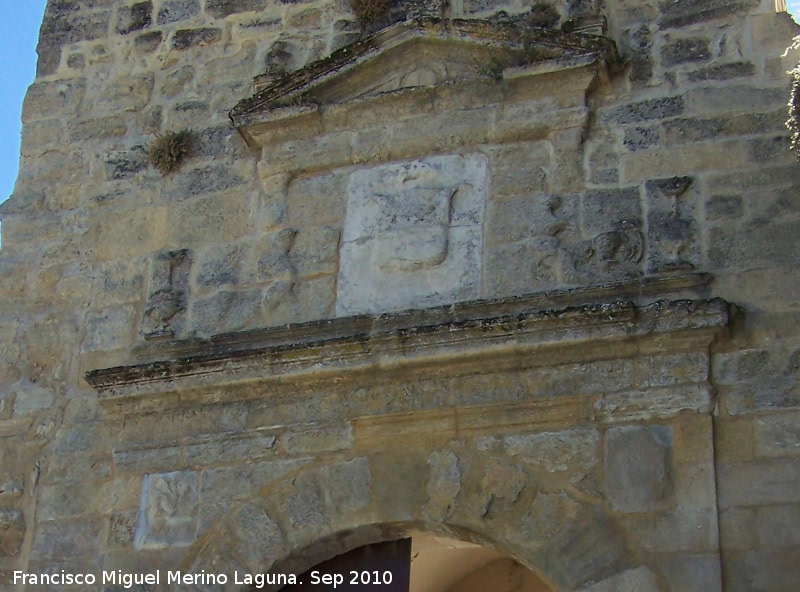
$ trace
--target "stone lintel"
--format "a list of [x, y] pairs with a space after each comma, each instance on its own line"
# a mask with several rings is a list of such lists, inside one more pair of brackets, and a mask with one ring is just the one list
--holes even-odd
[[[230, 113], [230, 118], [250, 147], [261, 148], [275, 142], [275, 138], [288, 139], [305, 134], [310, 122], [315, 129], [323, 111], [332, 106], [383, 100], [388, 95], [406, 97], [410, 93], [425, 93], [427, 89], [448, 87], [447, 95], [452, 99], [461, 86], [467, 94], [475, 94], [474, 84], [503, 83], [506, 97], [513, 101], [522, 100], [524, 96], [515, 87], [525, 88], [528, 79], [548, 75], [547, 83], [552, 87], [552, 75], [560, 73], [585, 72], [582, 84], [582, 96], [595, 79], [618, 62], [615, 44], [607, 38], [579, 33], [569, 33], [475, 20], [445, 20], [424, 18], [397, 24], [338, 50], [328, 57], [274, 80], [251, 97], [240, 101]], [[496, 92], [487, 91], [486, 106], [496, 101]], [[333, 131], [329, 121], [324, 127], [328, 132]], [[452, 104], [442, 105], [443, 110], [452, 108]]]
[[[610, 348], [615, 357], [623, 357], [649, 339], [657, 339], [657, 350], [685, 350], [705, 347], [729, 323], [729, 304], [719, 299], [691, 300], [662, 300], [637, 303], [647, 292], [658, 292], [672, 281], [672, 292], [694, 286], [707, 279], [701, 276], [685, 276], [652, 284], [640, 283], [579, 292], [584, 304], [563, 305], [570, 302], [570, 295], [562, 293], [494, 301], [479, 301], [418, 311], [410, 311], [373, 316], [362, 315], [217, 336], [207, 340], [178, 341], [140, 350], [139, 354], [149, 360], [130, 365], [89, 371], [84, 376], [104, 401], [116, 403], [140, 401], [144, 398], [169, 399], [171, 394], [209, 393], [221, 400], [257, 396], [267, 387], [322, 383], [370, 373], [406, 373], [434, 367], [457, 375], [471, 368], [533, 367], [535, 359], [548, 364], [581, 361], [586, 349]], [[620, 300], [602, 296], [616, 289]]]

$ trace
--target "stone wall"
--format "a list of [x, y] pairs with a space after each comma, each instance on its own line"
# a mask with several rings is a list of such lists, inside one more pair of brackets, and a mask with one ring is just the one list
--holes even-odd
[[[230, 121], [230, 110], [262, 89], [420, 8], [397, 4], [384, 19], [363, 28], [346, 2], [257, 0], [49, 1], [42, 26], [37, 77], [24, 102], [21, 168], [14, 194], [1, 207], [4, 245], [0, 251], [0, 571], [59, 569], [138, 569], [232, 562], [257, 571], [299, 556], [304, 567], [330, 556], [329, 537], [353, 528], [351, 546], [389, 536], [376, 525], [447, 530], [500, 548], [540, 571], [557, 590], [596, 589], [666, 590], [795, 591], [800, 583], [800, 393], [798, 389], [798, 167], [784, 125], [792, 56], [780, 58], [798, 28], [768, 0], [556, 2], [550, 11], [521, 2], [454, 0], [445, 17], [607, 34], [619, 50], [591, 63], [497, 70], [492, 42], [469, 40], [470, 53], [417, 46], [378, 55], [381, 67], [319, 87], [315, 111], [285, 105], [288, 123]], [[431, 349], [429, 366], [414, 358], [409, 336], [429, 327], [500, 317], [517, 328], [486, 345], [472, 333], [473, 355]], [[533, 310], [572, 307], [582, 310], [576, 325], [521, 346], [504, 363], [499, 353], [524, 330], [508, 319]], [[715, 297], [736, 305], [712, 330], [645, 312], [655, 300]], [[195, 133], [194, 151], [177, 172], [163, 176], [147, 163], [148, 144], [161, 134], [184, 128]], [[585, 321], [602, 325], [590, 304], [633, 301], [628, 342], [611, 331], [572, 339]], [[272, 351], [267, 381], [262, 360], [202, 381], [198, 357], [259, 349]], [[117, 365], [134, 374], [107, 378], [91, 378], [91, 372]], [[297, 327], [211, 339], [219, 334], [287, 326]], [[371, 358], [344, 367], [369, 342]], [[514, 297], [547, 292], [509, 311]], [[535, 47], [562, 47], [543, 32]], [[404, 197], [413, 193], [425, 207], [415, 211]], [[158, 501], [178, 489], [181, 502]], [[194, 360], [182, 378], [179, 360]], [[395, 450], [401, 435], [409, 454]]]

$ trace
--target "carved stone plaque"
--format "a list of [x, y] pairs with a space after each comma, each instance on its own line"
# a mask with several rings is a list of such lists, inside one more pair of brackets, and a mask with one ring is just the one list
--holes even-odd
[[448, 155], [380, 166], [353, 172], [348, 183], [347, 210], [341, 247], [337, 292], [337, 315], [374, 313], [411, 308], [421, 308], [478, 298], [480, 289], [482, 234], [487, 177], [486, 158], [482, 155]]

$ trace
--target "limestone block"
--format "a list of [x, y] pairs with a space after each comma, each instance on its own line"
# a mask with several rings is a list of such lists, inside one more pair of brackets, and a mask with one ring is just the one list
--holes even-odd
[[340, 266], [338, 278], [336, 313], [342, 315], [425, 307], [478, 297], [480, 287], [482, 232], [486, 186], [486, 160], [481, 155], [466, 156], [438, 156], [410, 162], [363, 169], [352, 173], [348, 187], [347, 211], [340, 250]]
[[730, 84], [721, 86], [711, 86], [690, 90], [684, 95], [687, 113], [707, 114], [724, 113], [763, 113], [785, 107], [787, 90], [784, 86], [776, 87], [759, 88], [745, 84]]
[[215, 18], [223, 18], [233, 14], [248, 12], [258, 12], [270, 5], [269, 0], [207, 0], [206, 7], [206, 12], [211, 16]]
[[751, 62], [744, 62], [742, 61], [716, 65], [701, 68], [686, 74], [688, 82], [697, 82], [709, 80], [714, 81], [723, 81], [754, 76], [756, 71], [755, 65]]
[[221, 29], [210, 27], [205, 28], [189, 29], [181, 29], [175, 32], [172, 41], [172, 48], [178, 50], [184, 50], [196, 46], [202, 46], [214, 44], [221, 39]]
[[501, 506], [515, 503], [519, 498], [526, 484], [526, 476], [521, 467], [504, 459], [494, 456], [487, 461], [484, 475], [481, 481], [481, 494], [475, 509], [480, 517], [496, 515], [495, 506]]
[[683, 592], [719, 592], [723, 590], [722, 586], [719, 556], [715, 553], [695, 554], [679, 556], [674, 556], [659, 562], [660, 569], [671, 590], [679, 590]]
[[137, 521], [137, 512], [132, 511], [128, 512], [117, 513], [110, 516], [109, 521], [108, 545], [110, 548], [125, 547], [131, 547], [134, 541]]
[[190, 314], [190, 324], [194, 333], [201, 336], [207, 336], [222, 333], [241, 330], [257, 326], [264, 315], [262, 304], [264, 296], [260, 289], [247, 289], [243, 290], [226, 290], [220, 291], [207, 298], [198, 299], [192, 304]]
[[17, 555], [21, 548], [24, 538], [26, 529], [24, 517], [20, 510], [12, 509], [0, 509], [0, 557], [11, 557]]
[[370, 468], [370, 463], [368, 457], [359, 457], [352, 460], [323, 468], [320, 473], [320, 481], [327, 504], [334, 516], [347, 511], [355, 511], [365, 508], [370, 502], [372, 498], [371, 487], [372, 476]]
[[527, 195], [546, 190], [548, 177], [553, 171], [553, 165], [551, 159], [552, 144], [546, 140], [536, 142], [507, 144], [489, 151], [489, 173], [492, 180], [491, 187], [491, 198], [495, 199], [518, 195]]
[[656, 576], [649, 568], [641, 566], [634, 569], [629, 569], [600, 581], [581, 588], [578, 592], [661, 592]]
[[100, 313], [90, 313], [86, 318], [87, 333], [82, 345], [82, 351], [107, 351], [120, 348], [131, 343], [133, 339], [135, 322], [133, 308], [129, 307], [108, 309]]
[[620, 528], [609, 518], [594, 513], [591, 509], [584, 506], [580, 521], [576, 520], [550, 540], [546, 548], [540, 552], [537, 564], [561, 589], [572, 590], [585, 582], [601, 580], [607, 576], [620, 571], [628, 561], [628, 555]]
[[293, 482], [293, 488], [288, 494], [285, 502], [287, 511], [293, 528], [297, 529], [308, 528], [317, 529], [330, 525], [330, 515], [315, 474], [309, 471], [298, 476]]
[[719, 467], [719, 501], [721, 509], [736, 506], [752, 506], [774, 504], [791, 504], [800, 503], [800, 460], [794, 459], [763, 459], [759, 461], [739, 463], [726, 463]]
[[202, 485], [201, 496], [205, 523], [205, 510], [214, 506], [228, 506], [233, 502], [251, 496], [266, 485], [272, 483], [301, 468], [308, 463], [309, 459], [296, 459], [294, 460], [276, 460], [226, 466], [204, 470], [202, 476]]
[[661, 62], [663, 66], [670, 67], [687, 63], [707, 61], [711, 58], [711, 54], [708, 40], [703, 37], [688, 37], [669, 41], [661, 48]]
[[637, 151], [659, 146], [661, 142], [661, 135], [658, 127], [636, 125], [636, 126], [626, 128], [623, 143], [626, 148], [631, 151]]
[[717, 269], [735, 268], [740, 269], [751, 269], [766, 266], [796, 266], [800, 260], [800, 251], [796, 238], [800, 229], [799, 222], [776, 220], [769, 224], [747, 225], [741, 228], [726, 226], [712, 229], [709, 234], [708, 260], [710, 265]]
[[200, 5], [199, 0], [168, 0], [160, 6], [157, 17], [157, 25], [163, 25], [188, 19], [200, 13]]
[[299, 230], [292, 228], [283, 228], [283, 229], [261, 235], [254, 248], [255, 279], [260, 282], [294, 278], [297, 271], [292, 257]]
[[800, 531], [797, 527], [800, 523], [800, 504], [793, 504], [789, 505], [768, 506], [757, 509], [758, 519], [756, 523], [760, 542], [765, 545], [785, 547], [795, 547], [800, 546]]
[[245, 268], [244, 269], [249, 252], [248, 245], [241, 243], [235, 243], [228, 245], [216, 246], [197, 253], [196, 277], [195, 282], [199, 289], [203, 292], [229, 286], [237, 286], [248, 281]]
[[[344, 215], [345, 210], [348, 178], [348, 171], [335, 171], [327, 174], [295, 178], [288, 186], [288, 222], [295, 226], [311, 226], [329, 224], [339, 222]], [[276, 185], [280, 178], [268, 177], [264, 184]]]
[[498, 244], [512, 243], [535, 237], [558, 237], [559, 242], [568, 242], [579, 238], [579, 229], [576, 223], [578, 216], [579, 194], [567, 194], [559, 195], [540, 193], [512, 197], [500, 200], [491, 199], [487, 204], [486, 221], [486, 247]]
[[11, 386], [11, 390], [15, 395], [13, 409], [13, 417], [21, 417], [45, 409], [52, 408], [58, 397], [58, 393], [49, 388], [45, 388], [29, 380], [22, 378], [16, 382]]
[[173, 337], [181, 334], [185, 324], [185, 313], [188, 307], [189, 293], [189, 279], [194, 256], [191, 250], [187, 249], [161, 251], [152, 256], [149, 270], [148, 289], [149, 295], [144, 307], [140, 328], [140, 332], [145, 339], [152, 339], [164, 337]]
[[128, 257], [150, 253], [162, 247], [165, 235], [167, 222], [166, 217], [166, 209], [161, 207], [142, 210], [135, 210], [117, 211], [112, 214], [105, 215], [97, 220], [95, 255], [99, 260], [124, 259]]
[[627, 124], [664, 119], [684, 113], [685, 103], [682, 95], [662, 98], [652, 99], [601, 110], [598, 122], [605, 124]]
[[184, 447], [185, 462], [190, 466], [204, 466], [228, 462], [240, 462], [244, 460], [252, 461], [275, 455], [276, 436], [272, 435], [262, 435], [245, 434], [236, 436], [226, 435], [222, 437], [206, 437], [195, 439]]
[[451, 515], [454, 509], [456, 500], [461, 490], [462, 473], [458, 465], [458, 457], [451, 450], [442, 450], [432, 453], [429, 457], [427, 463], [429, 472], [426, 489], [427, 495], [427, 500], [423, 509], [423, 513], [427, 519], [436, 522], [445, 520]]
[[119, 473], [132, 472], [172, 471], [185, 467], [181, 448], [165, 446], [153, 448], [141, 448], [122, 450], [115, 450], [113, 454], [114, 466]]
[[502, 297], [526, 294], [555, 289], [558, 285], [558, 240], [553, 237], [542, 236], [524, 240], [519, 242], [487, 248], [485, 256], [484, 296]]
[[[168, 214], [162, 214], [162, 218], [167, 224], [162, 234], [174, 246], [191, 246], [209, 243], [212, 236], [215, 242], [229, 242], [244, 236], [250, 231], [252, 223], [249, 216], [251, 196], [245, 190], [236, 190], [224, 195], [203, 196], [182, 201], [171, 207]], [[214, 184], [216, 191], [220, 187]]]
[[685, 2], [674, 2], [663, 0], [659, 4], [659, 25], [663, 28], [678, 28], [723, 18], [739, 12], [746, 12], [759, 4], [759, 0], [713, 0], [709, 1], [699, 0], [692, 0]]
[[716, 507], [698, 508], [683, 508], [679, 506], [675, 509], [659, 512], [626, 514], [623, 520], [634, 544], [643, 551], [655, 553], [714, 553], [719, 545]]
[[156, 549], [174, 546], [185, 546], [193, 543], [196, 536], [199, 519], [199, 472], [179, 472], [145, 475], [142, 481], [142, 494], [135, 543], [136, 549]]
[[300, 431], [288, 433], [283, 441], [283, 445], [287, 453], [300, 455], [311, 454], [311, 455], [347, 449], [353, 446], [353, 438], [350, 424], [340, 426], [317, 426], [305, 431]]
[[286, 545], [284, 537], [279, 526], [269, 515], [265, 509], [252, 503], [248, 503], [238, 511], [230, 520], [231, 529], [235, 537], [234, 550], [236, 554], [245, 564], [249, 568], [251, 573], [268, 570], [274, 561], [285, 553]]
[[334, 274], [337, 270], [339, 240], [341, 232], [339, 226], [322, 226], [299, 228], [290, 252], [290, 256], [293, 267], [300, 276], [314, 275], [323, 273], [328, 274]]
[[83, 557], [99, 554], [104, 542], [105, 526], [105, 521], [99, 518], [91, 517], [72, 520], [64, 520], [44, 521], [37, 524], [31, 549], [31, 557], [37, 559], [62, 561], [74, 557]]
[[688, 177], [672, 177], [674, 178], [649, 181], [645, 185], [647, 209], [649, 249], [648, 254], [648, 268], [651, 273], [668, 270], [684, 268], [694, 268], [700, 265], [700, 231], [698, 227], [697, 216], [698, 205], [696, 192], [691, 189], [692, 180]]
[[612, 428], [606, 432], [605, 459], [605, 478], [606, 498], [614, 509], [626, 512], [650, 511], [662, 506], [669, 500], [673, 486], [672, 431], [668, 426], [634, 426]]
[[139, 111], [149, 103], [154, 85], [154, 77], [152, 73], [138, 75], [126, 76], [115, 80], [105, 88], [91, 89], [96, 99], [93, 103], [93, 108], [100, 112]]
[[83, 99], [86, 91], [86, 79], [68, 79], [49, 82], [37, 82], [29, 88], [24, 101], [22, 111], [22, 123], [43, 119], [58, 117], [76, 111]]
[[139, 2], [130, 6], [124, 6], [119, 8], [117, 13], [116, 32], [123, 35], [149, 27], [152, 21], [153, 3], [149, 0], [143, 2]]
[[795, 456], [800, 455], [800, 412], [794, 411], [787, 411], [780, 414], [760, 416], [754, 420], [754, 431], [756, 451], [760, 456], [778, 457], [783, 456]]
[[591, 469], [597, 464], [600, 439], [598, 431], [592, 428], [580, 427], [556, 432], [544, 432], [529, 434], [517, 434], [504, 437], [504, 446], [507, 454], [514, 457], [518, 457], [527, 464], [551, 472], [563, 472], [573, 467], [585, 471]]
[[745, 144], [736, 140], [702, 143], [671, 149], [652, 150], [623, 154], [621, 158], [621, 182], [626, 183], [645, 181], [670, 175], [681, 176], [693, 173], [739, 167], [743, 166], [746, 160]]
[[577, 517], [581, 508], [579, 504], [568, 496], [564, 491], [556, 493], [538, 493], [528, 511], [520, 517], [517, 523], [518, 533], [524, 537], [526, 546], [530, 548], [542, 548], [554, 537], [565, 528]]
[[155, 50], [159, 48], [163, 40], [163, 35], [161, 31], [151, 31], [137, 36], [134, 41], [134, 46], [137, 52], [141, 54], [146, 54], [154, 52]]

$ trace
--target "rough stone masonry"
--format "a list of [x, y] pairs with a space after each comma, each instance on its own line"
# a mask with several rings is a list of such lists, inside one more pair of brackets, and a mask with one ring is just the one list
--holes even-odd
[[[796, 592], [800, 587], [800, 275], [800, 171], [786, 127], [789, 75], [799, 56], [786, 50], [799, 27], [770, 0], [508, 0], [394, 1], [368, 20], [360, 0], [49, 0], [39, 38], [37, 76], [24, 101], [20, 174], [13, 195], [0, 208], [0, 590], [119, 590], [118, 584], [39, 585], [13, 574], [302, 572], [345, 551], [419, 532], [481, 544], [531, 570], [553, 592]], [[163, 175], [148, 159], [155, 139], [185, 129], [192, 133], [192, 149], [174, 172]], [[195, 589], [162, 580], [139, 590]], [[197, 589], [241, 589], [229, 584], [201, 582]]]

